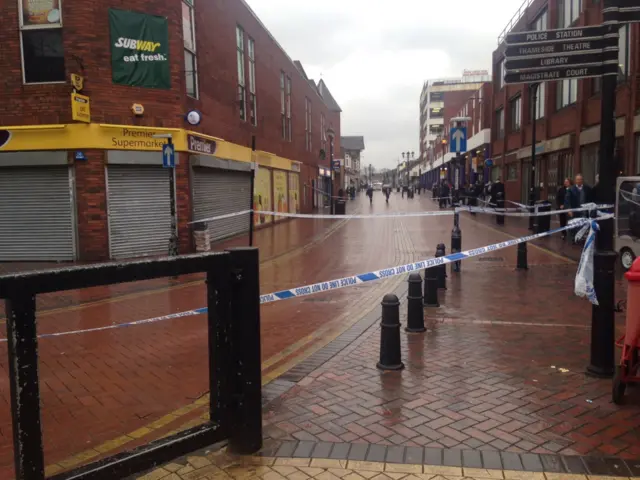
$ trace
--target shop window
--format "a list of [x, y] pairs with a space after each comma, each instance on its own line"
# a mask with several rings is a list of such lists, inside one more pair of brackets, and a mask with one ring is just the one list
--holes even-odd
[[495, 182], [499, 179], [497, 178], [501, 178], [501, 167], [493, 166], [495, 167], [492, 167], [490, 175], [491, 177], [491, 181], [494, 182]]
[[582, 147], [580, 158], [580, 168], [585, 184], [590, 185], [595, 185], [595, 179], [599, 166], [599, 145], [598, 143]]
[[517, 180], [518, 176], [517, 166], [516, 162], [508, 165], [507, 170], [507, 180], [512, 181]]
[[52, 8], [42, 9], [38, 2], [27, 2], [20, 0], [19, 5], [23, 76], [24, 83], [47, 83], [66, 82], [63, 41], [62, 28], [62, 11], [60, 0], [52, 3]]
[[186, 91], [187, 95], [194, 98], [198, 98], [197, 66], [194, 12], [193, 0], [184, 0], [182, 3], [182, 18], [184, 46], [185, 70], [185, 77]]

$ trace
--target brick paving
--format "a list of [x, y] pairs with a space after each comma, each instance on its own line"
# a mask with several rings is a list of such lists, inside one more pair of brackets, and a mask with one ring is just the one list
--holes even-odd
[[[204, 315], [130, 328], [44, 339], [39, 343], [41, 399], [46, 462], [52, 472], [66, 469], [146, 442], [180, 428], [184, 422], [203, 422], [198, 402], [206, 401], [207, 381], [206, 361], [207, 357]], [[340, 222], [340, 228], [327, 229], [328, 221], [292, 221], [259, 232], [261, 255], [268, 258], [261, 266], [262, 292], [267, 292], [418, 259], [405, 222], [390, 220]], [[395, 279], [324, 295], [289, 301], [263, 308], [263, 367], [266, 378], [275, 377], [300, 359], [320, 348], [374, 307], [375, 301]], [[155, 289], [136, 288], [136, 284], [104, 290], [95, 296], [71, 291], [71, 301], [54, 299], [58, 308], [51, 310], [39, 306], [39, 334], [95, 327], [153, 317], [205, 306], [205, 287], [197, 280], [160, 284]], [[0, 478], [11, 478], [13, 459], [6, 344], [0, 344], [0, 458]], [[377, 198], [372, 211], [404, 208], [404, 203], [387, 207], [382, 198]], [[348, 205], [352, 211], [366, 205], [367, 212], [371, 207], [362, 198]]]
[[[542, 433], [511, 423], [529, 418], [528, 428], [541, 428], [549, 415], [564, 419], [548, 427], [558, 429], [554, 442], [566, 437], [561, 423], [572, 409], [555, 412], [552, 402], [585, 408], [583, 426], [605, 422], [597, 435], [610, 435], [591, 450], [611, 446], [611, 454], [632, 455], [631, 443], [638, 438], [634, 414], [605, 405], [608, 387], [602, 382], [572, 380], [571, 385], [586, 389], [585, 407], [578, 398], [559, 399], [569, 378], [584, 367], [588, 322], [583, 318], [589, 306], [570, 293], [575, 266], [568, 260], [531, 248], [530, 264], [538, 266], [528, 272], [514, 272], [515, 248], [498, 252], [489, 262], [478, 259], [465, 261], [461, 277], [450, 276], [443, 308], [429, 318], [430, 329], [421, 348], [407, 343], [404, 350], [412, 352], [408, 367], [398, 378], [375, 371], [378, 303], [384, 293], [405, 288], [401, 278], [263, 306], [263, 373], [266, 386], [266, 432], [272, 439], [374, 444], [449, 446], [453, 440], [461, 448], [533, 451], [525, 442]], [[207, 389], [206, 352], [203, 318], [195, 317], [134, 328], [40, 341], [43, 414], [46, 460], [51, 474], [202, 422]], [[270, 247], [274, 253], [261, 267], [262, 293], [432, 257], [438, 242], [450, 243], [451, 217], [411, 219], [352, 221], [323, 235], [317, 232], [310, 242], [293, 245], [276, 232], [282, 227], [285, 238], [311, 238], [293, 231], [309, 229], [301, 220], [262, 231], [291, 249]], [[195, 282], [130, 296], [116, 295], [107, 301], [76, 305], [41, 317], [40, 333], [136, 320], [204, 306], [204, 288]], [[0, 412], [0, 478], [10, 478], [12, 455], [5, 352], [0, 352], [4, 381], [0, 381], [0, 397], [5, 406]], [[363, 197], [348, 206], [372, 212], [435, 209], [425, 196], [410, 201], [394, 195], [389, 206], [377, 195], [371, 208]], [[463, 215], [463, 248], [472, 248], [504, 240], [504, 234]], [[558, 443], [560, 452], [577, 452], [588, 443], [580, 438], [569, 445]], [[446, 425], [434, 425], [423, 409], [452, 420]], [[608, 423], [617, 419], [633, 426], [618, 434]], [[543, 363], [558, 356], [557, 367], [571, 369], [568, 375]], [[468, 434], [473, 428], [492, 437], [480, 440]], [[404, 407], [418, 398], [430, 400], [420, 406]], [[491, 427], [484, 423], [497, 417], [506, 421]], [[537, 447], [552, 452], [548, 440]], [[559, 298], [558, 305], [550, 305], [549, 298]], [[362, 398], [341, 398], [355, 392]], [[593, 432], [574, 432], [588, 438]], [[517, 407], [502, 411], [506, 403]], [[531, 325], [506, 325], [515, 321]], [[343, 425], [337, 423], [357, 414]], [[552, 391], [550, 397], [536, 393]], [[403, 426], [420, 434], [409, 434]]]
[[[459, 462], [455, 465], [434, 464], [422, 456], [410, 458], [410, 462], [399, 461], [394, 451], [387, 450], [387, 459], [376, 461], [351, 459], [343, 455], [338, 458], [271, 457], [240, 457], [231, 455], [223, 450], [199, 452], [137, 477], [138, 480], [170, 480], [231, 479], [300, 480], [312, 478], [322, 480], [333, 480], [337, 479], [354, 480], [370, 479], [377, 480], [470, 480], [493, 479], [517, 480], [605, 480], [615, 478], [638, 478], [631, 475], [637, 474], [624, 462], [610, 465], [611, 469], [618, 467], [618, 471], [595, 467], [591, 470], [587, 464], [581, 464], [582, 469], [566, 468], [567, 464], [556, 465], [549, 463], [530, 464], [535, 470], [502, 469], [500, 461], [484, 465], [482, 456], [473, 452], [458, 456]], [[572, 467], [578, 466], [571, 462]]]

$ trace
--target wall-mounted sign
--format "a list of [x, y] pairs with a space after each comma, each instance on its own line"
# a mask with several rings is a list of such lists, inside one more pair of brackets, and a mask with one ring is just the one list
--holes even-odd
[[296, 172], [300, 172], [301, 168], [300, 167], [300, 163], [294, 162], [292, 162], [291, 165], [291, 171]]
[[128, 11], [115, 9], [109, 9], [109, 18], [111, 49], [112, 77], [114, 83], [124, 85], [151, 88], [169, 89], [171, 85], [169, 62], [168, 31], [168, 25], [167, 18]]
[[77, 92], [81, 92], [83, 90], [84, 86], [84, 79], [82, 76], [75, 74], [71, 74], [70, 77], [72, 86]]
[[185, 119], [189, 124], [195, 126], [199, 125], [202, 119], [202, 115], [199, 111], [195, 110], [191, 110], [186, 114]]
[[334, 159], [332, 162], [332, 169], [335, 171], [339, 172], [340, 170], [341, 164], [341, 160], [339, 159]]
[[76, 161], [85, 161], [86, 159], [86, 158], [85, 154], [81, 151], [78, 151], [76, 152], [74, 157]]
[[20, 3], [22, 11], [22, 26], [27, 27], [31, 26], [50, 25], [61, 25], [61, 13], [59, 0], [20, 0]]
[[10, 132], [6, 130], [0, 130], [0, 148], [1, 148], [6, 144], [8, 143], [11, 138], [11, 132]]
[[188, 150], [196, 153], [200, 153], [212, 155], [215, 154], [216, 148], [216, 142], [205, 138], [196, 136], [188, 133], [187, 138], [187, 146]]
[[137, 116], [140, 116], [144, 114], [144, 108], [142, 104], [134, 103], [131, 107], [132, 113]]
[[71, 94], [71, 98], [72, 118], [74, 121], [78, 121], [86, 123], [90, 123], [91, 119], [90, 112], [90, 100], [88, 96], [82, 95], [75, 92]]

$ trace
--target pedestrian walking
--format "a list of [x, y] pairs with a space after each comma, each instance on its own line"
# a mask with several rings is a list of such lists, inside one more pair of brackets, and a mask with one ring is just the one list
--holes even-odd
[[[592, 188], [584, 183], [583, 175], [578, 173], [575, 177], [574, 184], [567, 191], [564, 204], [566, 209], [576, 209], [592, 201], [593, 197], [592, 193]], [[569, 218], [584, 217], [588, 215], [588, 212], [567, 212]], [[573, 234], [572, 243], [575, 244], [575, 233], [578, 232], [574, 230]]]
[[369, 197], [370, 201], [370, 205], [372, 204], [373, 188], [370, 184], [367, 188], [366, 195]]
[[[562, 186], [558, 190], [556, 197], [556, 205], [559, 210], [563, 210], [565, 207], [565, 201], [568, 190], [571, 188], [572, 184], [571, 178], [565, 178]], [[568, 220], [566, 213], [562, 213], [558, 215], [561, 227], [566, 227]], [[567, 238], [567, 232], [568, 231], [564, 230], [561, 235], [563, 240]]]

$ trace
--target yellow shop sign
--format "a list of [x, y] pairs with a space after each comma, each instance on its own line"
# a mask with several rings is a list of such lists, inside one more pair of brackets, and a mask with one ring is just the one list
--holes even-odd
[[88, 96], [82, 95], [75, 92], [71, 94], [71, 98], [72, 118], [74, 121], [78, 121], [86, 123], [90, 123], [91, 119], [90, 110], [90, 100]]

